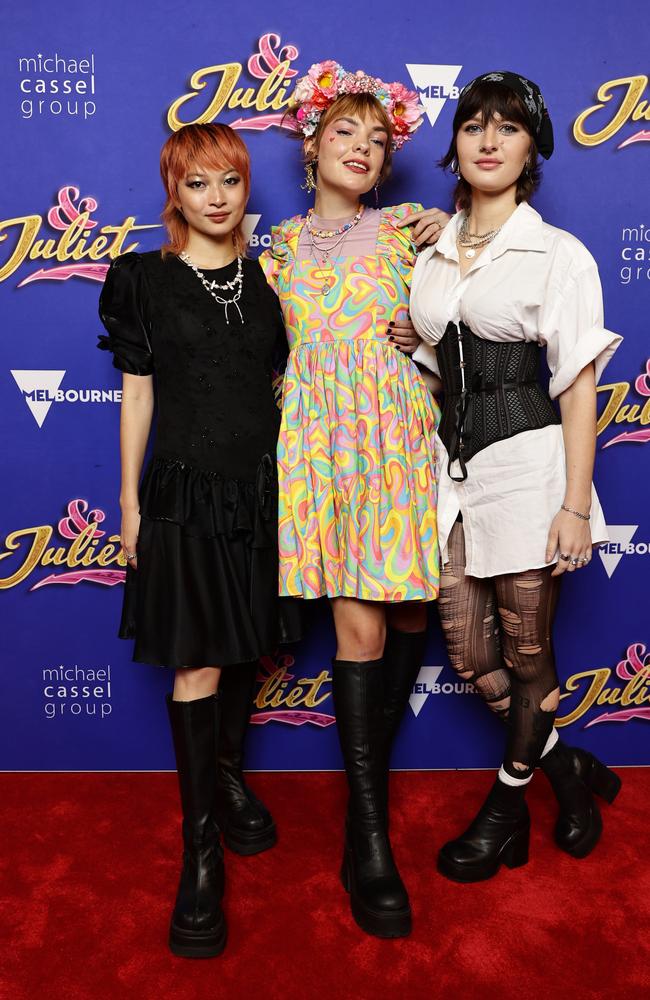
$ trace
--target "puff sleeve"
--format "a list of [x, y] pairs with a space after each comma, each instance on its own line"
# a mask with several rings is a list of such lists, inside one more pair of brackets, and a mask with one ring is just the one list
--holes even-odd
[[591, 258], [587, 265], [568, 275], [562, 290], [549, 313], [540, 323], [540, 341], [546, 344], [547, 363], [551, 372], [549, 391], [551, 398], [556, 398], [572, 384], [584, 367], [593, 362], [597, 384], [605, 367], [622, 341], [621, 336], [608, 330], [604, 325], [602, 291], [596, 263]]
[[150, 375], [153, 371], [153, 357], [151, 343], [150, 303], [146, 278], [141, 255], [129, 252], [113, 261], [106, 277], [99, 303], [99, 316], [109, 335], [99, 337], [98, 349], [112, 351], [114, 366], [125, 373], [142, 376]]
[[277, 294], [280, 274], [287, 265], [293, 262], [298, 238], [304, 219], [300, 216], [295, 216], [271, 228], [271, 247], [260, 254], [258, 261], [269, 285]]

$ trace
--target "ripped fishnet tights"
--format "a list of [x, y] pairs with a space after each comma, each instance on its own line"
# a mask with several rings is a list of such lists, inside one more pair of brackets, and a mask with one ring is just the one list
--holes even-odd
[[465, 542], [462, 522], [457, 521], [452, 529], [448, 543], [449, 562], [443, 568], [438, 606], [451, 665], [461, 678], [471, 683], [493, 711], [508, 721], [508, 738], [504, 763], [505, 771], [518, 779], [528, 777], [538, 762], [553, 725], [559, 697], [559, 690], [551, 634], [559, 587], [559, 579], [551, 576], [552, 567], [484, 579], [465, 575]]

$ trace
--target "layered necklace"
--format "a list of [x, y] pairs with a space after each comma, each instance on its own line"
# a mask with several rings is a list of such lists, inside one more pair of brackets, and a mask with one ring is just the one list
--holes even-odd
[[[335, 283], [334, 264], [330, 258], [335, 250], [342, 248], [344, 241], [349, 233], [361, 220], [365, 208], [361, 205], [354, 218], [335, 229], [317, 229], [313, 223], [313, 208], [308, 211], [305, 224], [309, 235], [311, 251], [317, 270], [315, 274], [316, 280], [322, 282], [320, 294], [324, 296], [330, 292]], [[323, 240], [329, 241], [334, 240], [334, 244], [324, 245]]]
[[491, 243], [496, 237], [503, 227], [503, 225], [486, 233], [482, 234], [474, 234], [469, 232], [469, 219], [465, 217], [457, 237], [458, 245], [466, 249], [464, 255], [467, 259], [472, 259], [476, 254], [477, 250]]
[[[224, 307], [226, 323], [229, 325], [228, 309], [231, 304], [235, 306], [239, 314], [241, 323], [245, 322], [239, 304], [239, 300], [241, 296], [243, 287], [243, 267], [241, 255], [237, 257], [237, 271], [235, 277], [230, 281], [222, 285], [213, 280], [209, 280], [192, 260], [187, 253], [183, 252], [178, 256], [188, 267], [192, 269], [205, 288], [219, 305]], [[218, 292], [234, 292], [234, 296], [227, 298], [223, 296]]]

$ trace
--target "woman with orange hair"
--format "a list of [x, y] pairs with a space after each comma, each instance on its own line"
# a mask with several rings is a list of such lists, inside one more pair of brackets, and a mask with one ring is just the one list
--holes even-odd
[[[120, 636], [135, 639], [134, 660], [175, 668], [174, 695], [167, 698], [183, 809], [184, 861], [170, 932], [170, 947], [177, 956], [204, 957], [220, 954], [226, 944], [226, 927], [221, 905], [224, 875], [219, 826], [229, 847], [245, 855], [271, 848], [276, 838], [272, 817], [242, 781], [242, 747], [250, 712], [258, 657], [273, 652], [280, 637], [289, 638], [286, 612], [281, 629], [278, 586], [276, 442], [280, 418], [273, 392], [274, 357], [287, 348], [279, 304], [258, 263], [245, 258], [242, 222], [249, 193], [250, 164], [246, 145], [227, 125], [188, 125], [168, 139], [161, 153], [161, 172], [167, 198], [163, 216], [170, 239], [160, 252], [125, 254], [112, 263], [101, 297], [100, 316], [110, 336], [101, 338], [100, 347], [113, 352], [115, 366], [123, 372], [121, 423], [121, 540], [128, 566]], [[154, 375], [158, 407], [153, 455], [139, 484], [154, 408]]]

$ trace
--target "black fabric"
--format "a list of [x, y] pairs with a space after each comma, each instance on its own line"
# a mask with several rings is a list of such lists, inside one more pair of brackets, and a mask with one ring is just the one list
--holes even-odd
[[[508, 342], [494, 342], [477, 336], [463, 323], [450, 322], [436, 349], [437, 358], [445, 391], [439, 433], [448, 453], [448, 473], [456, 482], [467, 479], [466, 464], [474, 455], [491, 444], [525, 431], [560, 423], [560, 419], [547, 393], [537, 380], [541, 349], [537, 343], [524, 341]], [[451, 476], [451, 463], [458, 459], [462, 475]]]
[[[140, 491], [141, 521], [137, 571], [128, 568], [120, 636], [135, 639], [134, 660], [178, 668], [246, 662], [273, 651], [278, 639], [295, 639], [299, 631], [296, 602], [278, 598], [276, 445], [280, 416], [274, 397], [273, 373], [288, 353], [279, 304], [256, 261], [244, 261], [244, 280], [240, 304], [244, 323], [231, 307], [227, 324], [223, 307], [217, 304], [191, 269], [172, 254], [165, 259], [158, 253], [124, 255], [112, 264], [100, 300], [100, 315], [110, 336], [100, 338], [100, 348], [113, 351], [115, 366], [126, 373], [156, 376], [157, 418], [152, 460], [145, 470]], [[222, 285], [236, 274], [236, 263], [205, 274]]]
[[529, 79], [508, 71], [493, 71], [477, 77], [462, 89], [459, 96], [459, 101], [477, 84], [484, 82], [498, 83], [516, 93], [523, 103], [530, 117], [531, 133], [534, 137], [539, 152], [545, 159], [549, 159], [554, 150], [554, 142], [553, 129], [548, 110], [539, 86]]

